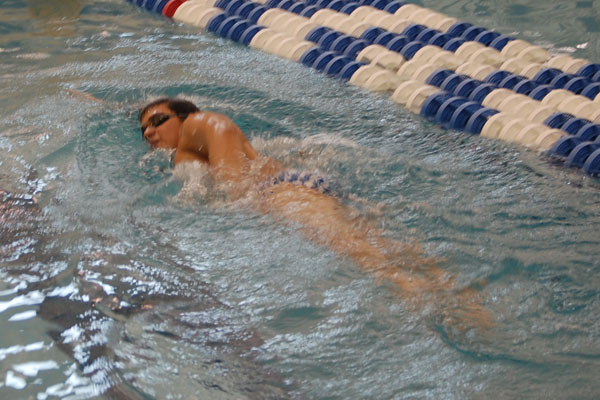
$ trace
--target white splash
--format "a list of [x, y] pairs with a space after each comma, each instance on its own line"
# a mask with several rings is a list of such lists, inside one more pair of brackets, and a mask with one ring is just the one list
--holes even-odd
[[54, 360], [48, 360], [46, 361], [36, 361], [19, 364], [13, 366], [12, 369], [21, 374], [29, 377], [33, 377], [37, 376], [40, 371], [56, 369], [60, 368]]
[[27, 287], [27, 283], [23, 281], [21, 281], [18, 285], [11, 289], [0, 291], [0, 296], [6, 296], [17, 293], [18, 291], [26, 288]]
[[0, 302], [0, 314], [8, 309], [16, 307], [32, 305], [36, 305], [42, 303], [45, 297], [44, 294], [39, 291], [33, 291], [23, 295], [18, 296], [8, 301]]
[[36, 351], [40, 350], [44, 348], [44, 343], [40, 341], [41, 342], [36, 342], [26, 345], [16, 345], [8, 347], [9, 348], [0, 349], [0, 361], [5, 359], [7, 355], [11, 355], [16, 354], [23, 352], [27, 352]]
[[50, 57], [50, 54], [46, 53], [38, 52], [36, 53], [30, 53], [17, 55], [16, 58], [22, 59], [33, 60], [41, 60], [46, 59]]
[[19, 313], [15, 314], [8, 319], [8, 321], [13, 322], [18, 321], [22, 321], [30, 319], [36, 317], [37, 313], [35, 310], [29, 310]]
[[80, 338], [83, 333], [84, 333], [83, 329], [76, 325], [75, 325], [70, 328], [62, 332], [61, 335], [64, 339], [63, 338], [63, 343], [70, 343], [75, 341]]
[[25, 379], [22, 378], [15, 375], [13, 371], [7, 371], [5, 381], [5, 385], [8, 387], [15, 388], [13, 389], [21, 390], [25, 388], [26, 387], [26, 383]]

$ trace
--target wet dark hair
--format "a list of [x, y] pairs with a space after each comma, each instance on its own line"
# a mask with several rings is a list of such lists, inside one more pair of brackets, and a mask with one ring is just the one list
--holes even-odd
[[166, 104], [169, 109], [174, 112], [181, 121], [185, 120], [190, 113], [194, 113], [200, 111], [196, 105], [189, 101], [184, 99], [164, 97], [153, 101], [143, 107], [140, 111], [138, 115], [138, 120], [141, 121], [144, 114], [151, 108], [159, 105]]

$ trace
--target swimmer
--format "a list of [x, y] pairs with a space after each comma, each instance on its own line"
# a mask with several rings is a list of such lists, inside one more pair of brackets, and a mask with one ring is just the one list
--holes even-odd
[[[276, 218], [297, 223], [308, 237], [317, 243], [327, 246], [339, 254], [350, 258], [367, 271], [379, 278], [394, 282], [402, 295], [411, 300], [417, 300], [420, 296], [415, 295], [452, 290], [453, 280], [438, 267], [435, 260], [424, 256], [418, 246], [402, 244], [384, 237], [382, 232], [362, 221], [351, 218], [352, 210], [337, 198], [329, 195], [318, 187], [323, 180], [309, 176], [310, 185], [298, 184], [303, 178], [296, 174], [291, 174], [278, 161], [260, 154], [255, 150], [239, 127], [225, 115], [199, 110], [191, 101], [175, 98], [161, 98], [146, 105], [139, 113], [142, 135], [152, 148], [174, 149], [174, 165], [186, 162], [199, 162], [208, 165], [216, 181], [230, 183], [231, 191], [247, 190], [252, 187], [262, 192], [256, 208]], [[488, 319], [487, 313], [479, 307], [470, 303], [465, 312], [475, 319]], [[458, 296], [473, 304], [471, 291], [462, 291]]]

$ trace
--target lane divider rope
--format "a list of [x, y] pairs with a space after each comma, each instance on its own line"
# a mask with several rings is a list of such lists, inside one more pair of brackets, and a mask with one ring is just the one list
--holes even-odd
[[136, 0], [131, 3], [183, 23], [201, 28], [244, 45], [300, 63], [331, 76], [372, 91], [390, 93], [393, 101], [447, 128], [519, 144], [538, 151], [545, 151], [554, 160], [594, 175], [600, 174], [600, 64], [566, 55], [552, 55], [542, 47], [465, 22], [417, 5], [396, 0], [257, 0]]

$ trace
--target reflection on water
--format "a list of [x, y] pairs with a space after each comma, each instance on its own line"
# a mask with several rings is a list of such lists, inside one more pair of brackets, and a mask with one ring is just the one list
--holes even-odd
[[[149, 14], [121, 0], [73, 2], [12, 1], [0, 3], [0, 81], [0, 293], [0, 398], [215, 398], [536, 398], [543, 392], [558, 398], [596, 398], [600, 348], [598, 239], [600, 194], [598, 180], [547, 163], [545, 157], [507, 145], [440, 129], [399, 108], [384, 97], [363, 92], [286, 61], [245, 48]], [[373, 280], [351, 262], [306, 240], [294, 226], [283, 225], [225, 198], [205, 169], [192, 167], [173, 171], [168, 153], [149, 152], [139, 134], [134, 112], [142, 101], [152, 96], [185, 94], [204, 108], [227, 113], [243, 128], [257, 148], [292, 167], [321, 171], [338, 184], [349, 202], [394, 240], [419, 241], [431, 255], [444, 257], [443, 269], [456, 277], [457, 285], [477, 291], [496, 318], [496, 328], [485, 334], [455, 331], [438, 316], [445, 304], [416, 312], [385, 283]], [[544, 3], [529, 1], [507, 3], [423, 0], [425, 6], [593, 60], [600, 60], [593, 2]], [[66, 89], [83, 90], [106, 101], [102, 104], [71, 96]]]
[[[179, 395], [185, 398], [229, 398], [242, 395], [246, 398], [286, 398], [286, 393], [277, 388], [280, 378], [238, 356], [263, 343], [260, 337], [240, 322], [237, 313], [214, 298], [198, 280], [193, 279], [193, 270], [165, 259], [144, 260], [121, 243], [102, 237], [76, 237], [73, 233], [41, 238], [26, 250], [18, 247], [23, 237], [31, 238], [32, 225], [39, 210], [27, 200], [29, 196], [18, 196], [3, 192], [2, 249], [3, 280], [15, 289], [2, 291], [1, 296], [10, 300], [0, 301], [0, 314], [14, 313], [3, 323], [3, 346], [23, 339], [17, 332], [24, 329], [45, 331], [46, 341], [3, 347], [0, 358], [11, 360], [4, 384], [8, 388], [36, 392], [34, 379], [42, 377], [52, 380], [45, 372], [60, 370], [68, 377], [64, 383], [49, 386], [41, 397], [104, 394], [112, 398], [127, 399], [168, 397], [176, 381]], [[75, 364], [55, 355], [54, 346], [73, 359]], [[57, 359], [24, 361], [46, 355]], [[36, 230], [44, 229], [43, 221], [37, 220]], [[164, 365], [173, 366], [173, 371], [165, 371]], [[74, 252], [72, 246], [78, 247], [79, 252]]]
[[73, 29], [75, 23], [81, 12], [82, 5], [80, 0], [27, 0], [28, 11], [32, 21], [39, 20], [39, 26], [41, 31], [37, 33], [41, 36], [72, 36], [75, 32]]
[[423, 6], [442, 11], [451, 16], [495, 30], [502, 33], [514, 35], [520, 38], [547, 48], [553, 53], [574, 53], [573, 57], [581, 57], [594, 61], [600, 60], [600, 46], [598, 5], [593, 1], [577, 1], [543, 2], [532, 0], [524, 0], [499, 3], [491, 0], [467, 1], [463, 0], [442, 2], [427, 0], [422, 0]]

